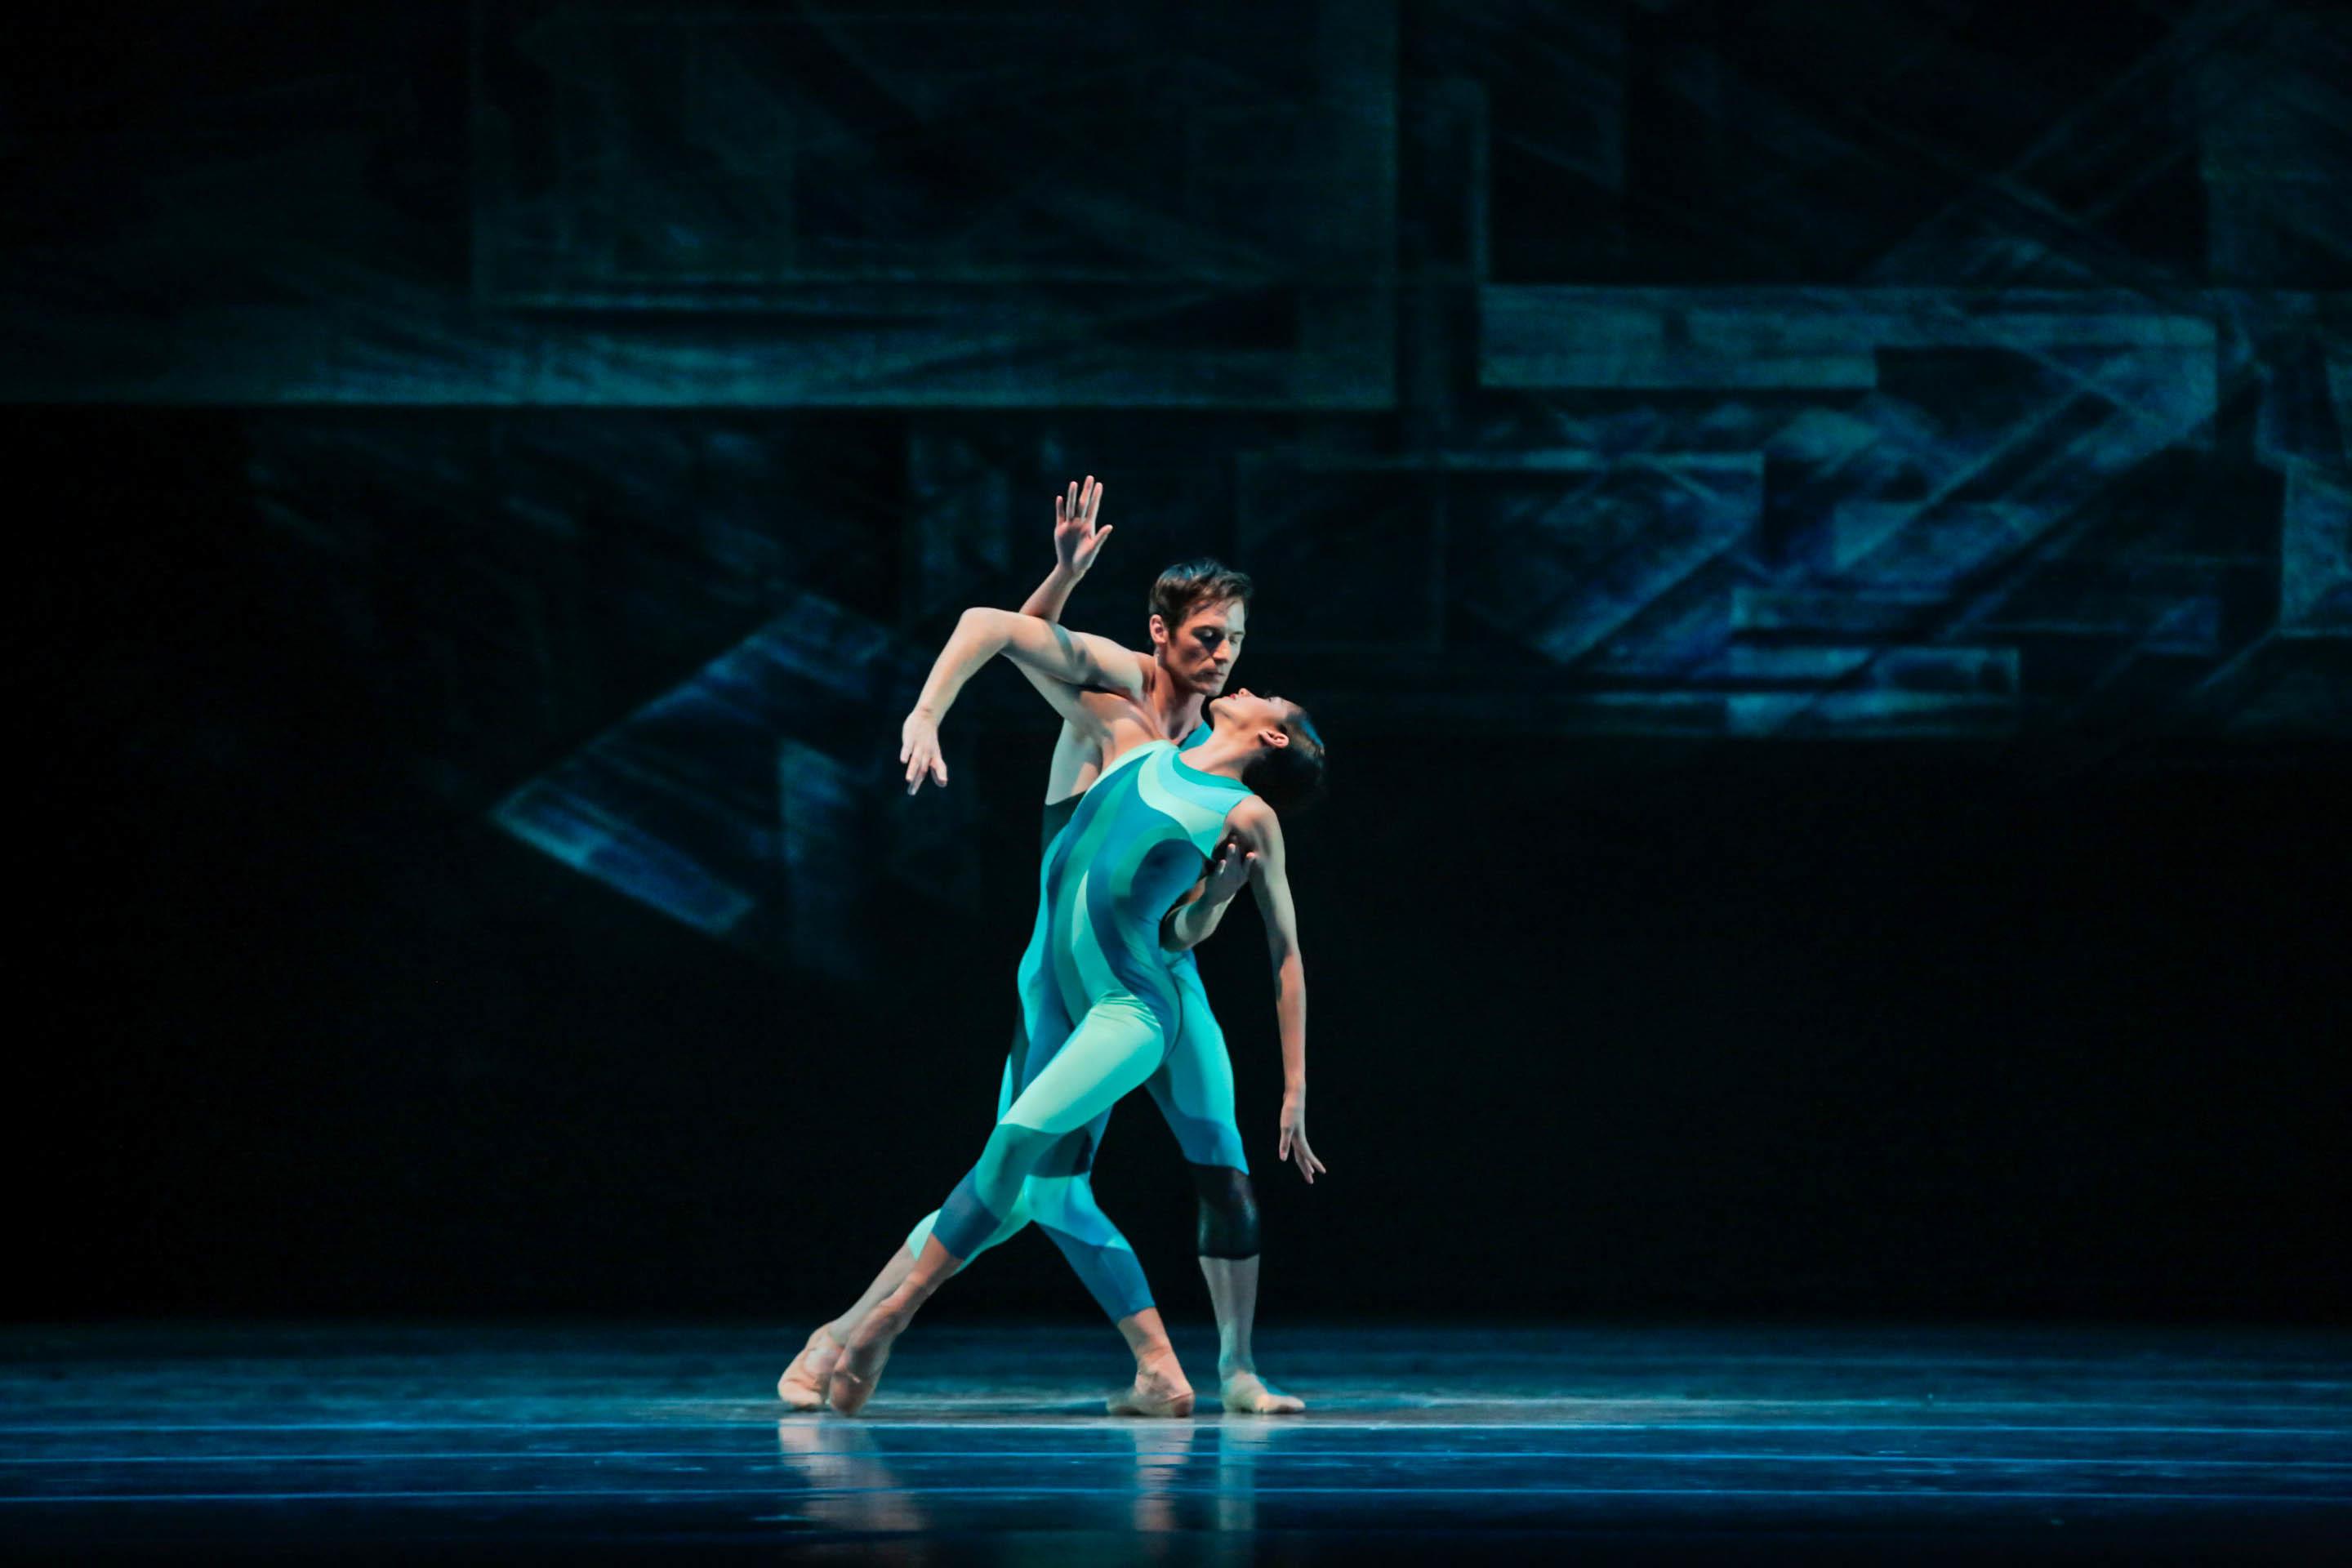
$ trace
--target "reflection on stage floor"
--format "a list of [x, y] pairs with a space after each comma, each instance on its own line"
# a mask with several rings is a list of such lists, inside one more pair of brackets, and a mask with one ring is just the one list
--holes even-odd
[[[124, 1326], [12, 1330], [1, 1338], [0, 1551], [19, 1557], [158, 1561], [365, 1556], [498, 1561], [672, 1554], [835, 1562], [877, 1554], [926, 1562], [1360, 1561], [1574, 1554], [1601, 1561], [2095, 1560], [2324, 1561], [2352, 1552], [2352, 1339], [2313, 1332], [1404, 1326], [1264, 1331], [1262, 1364], [1312, 1405], [1304, 1417], [1122, 1421], [1100, 1414], [1122, 1363], [1116, 1340], [1092, 1324], [997, 1328], [925, 1324], [905, 1342], [865, 1417], [783, 1415], [770, 1389], [799, 1340], [791, 1328]], [[1205, 1339], [1178, 1341], [1198, 1378], [1213, 1359]]]

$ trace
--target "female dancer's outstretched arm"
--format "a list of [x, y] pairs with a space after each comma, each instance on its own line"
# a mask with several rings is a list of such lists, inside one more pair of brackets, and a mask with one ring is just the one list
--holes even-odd
[[1265, 921], [1274, 970], [1276, 1011], [1285, 1082], [1277, 1158], [1296, 1163], [1309, 1184], [1326, 1169], [1309, 1148], [1306, 1135], [1306, 984], [1295, 910], [1286, 877], [1286, 858], [1278, 816], [1263, 800], [1255, 796], [1235, 806], [1227, 822], [1244, 849], [1255, 852], [1251, 883]]

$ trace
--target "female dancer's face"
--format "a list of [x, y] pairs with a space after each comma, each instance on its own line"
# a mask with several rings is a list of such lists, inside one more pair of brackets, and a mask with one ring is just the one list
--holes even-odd
[[1244, 688], [1238, 688], [1209, 704], [1209, 717], [1220, 727], [1247, 732], [1269, 730], [1281, 731], [1286, 722], [1301, 710], [1298, 705], [1280, 697], [1259, 697]]

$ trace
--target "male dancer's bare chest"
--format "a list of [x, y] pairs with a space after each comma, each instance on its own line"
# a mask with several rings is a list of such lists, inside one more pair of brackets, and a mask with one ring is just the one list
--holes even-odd
[[1078, 693], [1078, 700], [1091, 718], [1096, 753], [1091, 760], [1093, 771], [1097, 772], [1136, 746], [1158, 741], [1181, 739], [1169, 732], [1169, 724], [1148, 696], [1140, 700], [1123, 693], [1087, 690]]

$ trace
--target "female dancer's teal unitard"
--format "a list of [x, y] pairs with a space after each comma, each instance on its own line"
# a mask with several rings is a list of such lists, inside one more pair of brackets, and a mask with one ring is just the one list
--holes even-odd
[[[1092, 784], [1047, 849], [1040, 875], [1040, 912], [1019, 971], [1024, 1038], [1003, 1074], [997, 1124], [978, 1163], [908, 1238], [908, 1252], [919, 1256], [928, 1236], [965, 1261], [1034, 1221], [1048, 1233], [1114, 1321], [1155, 1304], [1130, 1246], [1096, 1204], [1089, 1181], [1093, 1158], [1116, 1100], [1149, 1082], [1186, 1144], [1200, 1142], [1218, 1164], [1238, 1165], [1242, 1159], [1233, 1122], [1230, 1068], [1212, 1020], [1187, 1031], [1186, 1009], [1202, 1005], [1190, 962], [1173, 967], [1160, 946], [1160, 918], [1196, 882], [1223, 834], [1226, 814], [1251, 792], [1236, 780], [1192, 769], [1171, 742], [1153, 742], [1124, 752]], [[1198, 1054], [1213, 1043], [1217, 1062], [1171, 1063], [1171, 1047], [1189, 1037]]]

